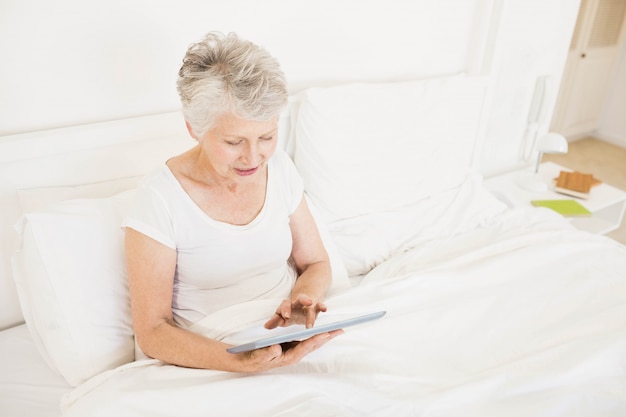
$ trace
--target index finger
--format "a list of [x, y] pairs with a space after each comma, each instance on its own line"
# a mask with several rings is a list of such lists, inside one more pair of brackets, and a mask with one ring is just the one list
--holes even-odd
[[305, 324], [307, 328], [312, 328], [319, 313], [320, 312], [326, 312], [327, 310], [326, 305], [321, 302], [311, 307], [306, 306], [302, 308], [305, 314], [306, 318]]

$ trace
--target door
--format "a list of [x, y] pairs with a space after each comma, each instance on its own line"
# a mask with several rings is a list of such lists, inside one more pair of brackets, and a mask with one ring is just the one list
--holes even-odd
[[626, 14], [626, 0], [582, 0], [579, 13], [571, 43], [552, 123], [551, 129], [568, 137], [579, 136], [593, 132], [597, 128], [612, 75]]

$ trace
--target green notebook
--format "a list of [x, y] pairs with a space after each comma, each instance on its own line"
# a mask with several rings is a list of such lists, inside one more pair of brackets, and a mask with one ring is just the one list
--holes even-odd
[[546, 207], [551, 209], [565, 216], [591, 216], [591, 212], [579, 203], [578, 201], [570, 199], [556, 199], [554, 200], [535, 200], [531, 201], [531, 204], [538, 207]]

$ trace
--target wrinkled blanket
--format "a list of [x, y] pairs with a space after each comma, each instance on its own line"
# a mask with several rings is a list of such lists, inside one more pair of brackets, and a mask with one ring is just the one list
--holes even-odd
[[[102, 374], [80, 386], [63, 399], [62, 408], [66, 417], [98, 416], [258, 416], [482, 416], [626, 416], [626, 247], [602, 236], [591, 235], [574, 229], [545, 210], [505, 212], [473, 231], [450, 238], [430, 241], [396, 256], [376, 267], [354, 288], [328, 298], [329, 315], [387, 310], [384, 318], [352, 328], [294, 366], [256, 374], [236, 374], [171, 366], [155, 360], [138, 361]], [[242, 330], [261, 325], [276, 307], [276, 300], [264, 300], [220, 311], [198, 324], [197, 331], [234, 343]]]

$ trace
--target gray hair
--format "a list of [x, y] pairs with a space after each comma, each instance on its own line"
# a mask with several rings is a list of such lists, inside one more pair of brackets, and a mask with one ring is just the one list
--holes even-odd
[[198, 139], [204, 135], [212, 126], [216, 117], [223, 112], [232, 112], [240, 117], [251, 120], [265, 121], [277, 116], [286, 105], [288, 96], [285, 77], [277, 60], [262, 48], [251, 42], [241, 39], [234, 32], [226, 35], [216, 32], [210, 32], [200, 41], [191, 45], [187, 51], [178, 75], [177, 86], [185, 119]]

